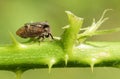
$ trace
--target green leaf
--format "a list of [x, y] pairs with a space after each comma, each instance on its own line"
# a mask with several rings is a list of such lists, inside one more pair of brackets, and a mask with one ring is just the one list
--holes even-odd
[[65, 30], [62, 35], [61, 38], [62, 43], [63, 45], [64, 51], [70, 55], [72, 52], [72, 50], [76, 40], [77, 40], [77, 35], [79, 31], [79, 30], [82, 26], [83, 20], [83, 18], [78, 17], [74, 15], [74, 14], [69, 11], [66, 11], [68, 18], [69, 22], [69, 26], [68, 24], [65, 28], [64, 26]]
[[120, 30], [120, 28], [114, 28], [116, 29], [103, 30], [99, 30], [92, 33], [86, 34], [82, 33], [84, 34], [79, 34], [78, 38], [79, 37], [83, 38], [81, 39], [85, 38], [92, 37], [90, 36], [97, 35], [101, 35], [111, 33], [115, 32], [119, 32]]
[[96, 34], [96, 30], [100, 27], [102, 23], [106, 21], [108, 18], [104, 18], [104, 14], [105, 15], [107, 11], [111, 10], [112, 9], [108, 9], [104, 11], [100, 19], [99, 19], [96, 23], [94, 18], [93, 21], [92, 25], [85, 30], [82, 34], [78, 34], [78, 39], [79, 43], [81, 43], [85, 41], [88, 37], [89, 36], [94, 36], [92, 35]]

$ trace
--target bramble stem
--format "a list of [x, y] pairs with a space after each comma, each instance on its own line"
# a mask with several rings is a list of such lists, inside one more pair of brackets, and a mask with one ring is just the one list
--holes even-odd
[[[0, 69], [3, 70], [10, 70], [14, 71], [18, 69], [18, 68], [24, 71], [24, 70], [36, 68], [48, 68], [48, 66], [59, 67], [65, 67], [65, 61], [64, 56], [65, 54], [61, 46], [61, 42], [60, 44], [59, 41], [53, 41], [51, 42], [44, 42], [39, 45], [38, 43], [34, 44], [26, 45], [25, 44], [23, 45], [27, 47], [23, 47], [18, 48], [8, 47], [0, 47]], [[72, 58], [67, 62], [67, 67], [88, 67], [92, 65], [95, 65], [95, 67], [101, 66], [100, 67], [104, 66], [109, 67], [119, 67], [120, 63], [120, 50], [119, 52], [120, 46], [120, 42], [90, 42], [88, 43], [92, 45], [85, 44], [81, 44], [75, 47], [74, 46]]]

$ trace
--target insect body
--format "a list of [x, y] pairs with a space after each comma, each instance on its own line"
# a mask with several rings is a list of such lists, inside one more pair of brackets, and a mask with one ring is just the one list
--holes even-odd
[[23, 27], [19, 28], [16, 32], [17, 35], [23, 38], [36, 38], [40, 39], [43, 38], [41, 39], [48, 38], [50, 36], [53, 40], [53, 37], [51, 33], [50, 32], [50, 27], [48, 23], [44, 22], [36, 22], [34, 23], [26, 23]]

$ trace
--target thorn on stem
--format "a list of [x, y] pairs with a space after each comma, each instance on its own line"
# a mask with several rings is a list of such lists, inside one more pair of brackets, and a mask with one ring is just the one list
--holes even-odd
[[10, 36], [14, 45], [19, 45], [20, 44], [16, 39], [12, 33], [10, 31]]
[[56, 61], [54, 60], [56, 59], [52, 58], [49, 63], [48, 66], [49, 71], [48, 71], [50, 74], [52, 66], [54, 65]]
[[69, 57], [66, 53], [65, 58], [65, 65], [67, 66], [68, 61]]
[[94, 68], [94, 64], [89, 65], [91, 66], [91, 70], [93, 73]]
[[21, 79], [22, 73], [24, 73], [20, 70], [18, 70], [14, 73], [16, 73], [16, 79]]

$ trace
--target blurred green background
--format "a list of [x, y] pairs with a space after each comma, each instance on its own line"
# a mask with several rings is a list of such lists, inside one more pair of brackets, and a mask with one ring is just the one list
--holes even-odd
[[[9, 32], [12, 32], [19, 41], [24, 41], [27, 39], [18, 38], [20, 37], [16, 36], [15, 31], [19, 28], [25, 24], [23, 23], [29, 22], [48, 21], [51, 26], [51, 28], [53, 36], [59, 36], [61, 35], [63, 31], [61, 28], [66, 25], [68, 24], [67, 17], [65, 13], [66, 10], [68, 10], [81, 17], [84, 18], [84, 22], [83, 27], [91, 25], [92, 21], [93, 17], [94, 18], [97, 20], [99, 19], [102, 13], [105, 9], [112, 9], [114, 10], [109, 12], [105, 15], [110, 18], [109, 20], [104, 23], [100, 29], [107, 29], [120, 27], [120, 0], [70, 0], [72, 1], [68, 0], [0, 0], [0, 43], [2, 44], [6, 44], [10, 42], [10, 39]], [[47, 69], [31, 70], [24, 73], [22, 78], [25, 79], [50, 79], [120, 79], [120, 71], [119, 69], [111, 68], [105, 68], [101, 67], [103, 68], [95, 68], [94, 72], [92, 73], [90, 69], [90, 68], [83, 69], [81, 68], [75, 68], [67, 69], [69, 68], [57, 69], [53, 69], [51, 73], [49, 75]], [[105, 35], [95, 36], [89, 39], [89, 40], [102, 41], [120, 41], [120, 35], [119, 37], [120, 32], [116, 32], [118, 33], [107, 34]], [[6, 71], [0, 71], [0, 79], [15, 79], [14, 74]]]

